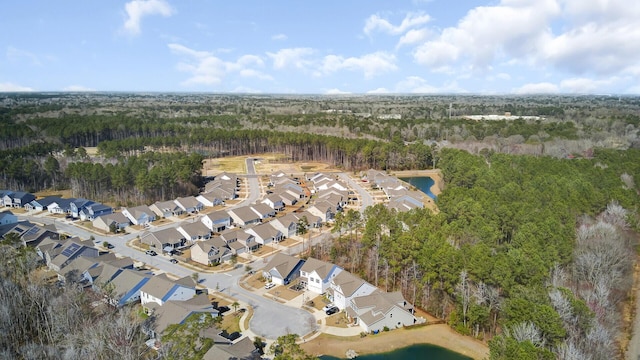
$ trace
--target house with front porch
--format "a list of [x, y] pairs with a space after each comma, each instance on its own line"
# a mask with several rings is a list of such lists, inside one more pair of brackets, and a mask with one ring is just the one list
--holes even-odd
[[334, 264], [326, 262], [313, 258], [308, 258], [300, 270], [300, 277], [306, 284], [306, 289], [317, 294], [323, 294], [330, 288], [331, 280], [343, 271], [342, 268]]
[[225, 241], [231, 250], [235, 254], [240, 254], [245, 252], [249, 253], [254, 251], [258, 249], [262, 244], [257, 243], [254, 235], [248, 233], [241, 229], [232, 229], [222, 232], [219, 237]]
[[264, 198], [261, 202], [261, 203], [265, 204], [275, 211], [282, 211], [285, 207], [285, 205], [281, 196], [277, 194], [273, 193]]
[[47, 211], [52, 214], [69, 214], [71, 211], [71, 203], [76, 199], [72, 198], [67, 199], [61, 198], [57, 200], [56, 200], [48, 205], [47, 207]]
[[215, 265], [231, 259], [232, 253], [226, 242], [219, 237], [214, 237], [209, 240], [196, 243], [195, 245], [191, 247], [191, 259], [195, 262], [208, 266]]
[[70, 204], [71, 214], [73, 218], [79, 218], [82, 210], [91, 205], [96, 204], [94, 201], [82, 198], [77, 198], [79, 199], [74, 199]]
[[22, 208], [30, 202], [36, 199], [33, 194], [25, 192], [8, 192], [3, 199], [4, 205], [8, 207], [18, 208]]
[[278, 285], [287, 285], [300, 276], [300, 268], [304, 265], [305, 260], [289, 255], [281, 253], [276, 253], [263, 269], [263, 277], [266, 278], [268, 282], [272, 282]]
[[148, 231], [144, 233], [140, 238], [141, 243], [149, 245], [149, 247], [159, 252], [167, 252], [184, 247], [186, 244], [186, 238], [175, 228], [172, 227], [161, 230], [152, 232]]

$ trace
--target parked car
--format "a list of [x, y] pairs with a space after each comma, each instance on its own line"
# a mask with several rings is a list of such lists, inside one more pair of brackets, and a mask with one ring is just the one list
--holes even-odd
[[265, 285], [265, 289], [269, 290], [270, 289], [276, 286], [276, 284], [274, 283], [268, 283]]
[[337, 307], [333, 307], [331, 308], [330, 308], [325, 311], [327, 315], [331, 315], [336, 313], [339, 312], [339, 308]]
[[332, 308], [337, 307], [332, 303], [330, 303], [325, 306], [324, 306], [322, 310], [326, 312], [327, 311]]
[[106, 247], [108, 249], [113, 249], [115, 246], [110, 243], [106, 242], [104, 243], [104, 247]]
[[174, 264], [177, 264], [178, 262], [178, 260], [176, 259], [172, 259], [174, 258], [170, 259], [170, 262]]
[[151, 250], [147, 250], [145, 253], [146, 255], [155, 256], [158, 254], [155, 251]]

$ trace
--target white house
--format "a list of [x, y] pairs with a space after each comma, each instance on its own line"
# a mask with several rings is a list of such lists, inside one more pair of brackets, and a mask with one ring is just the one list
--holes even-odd
[[295, 235], [297, 231], [298, 225], [298, 219], [294, 215], [290, 213], [278, 218], [276, 218], [270, 221], [269, 224], [282, 233], [285, 238], [289, 238]]
[[196, 295], [196, 285], [194, 280], [188, 276], [175, 281], [169, 279], [165, 273], [151, 277], [140, 290], [140, 294], [141, 304], [144, 306], [150, 303], [155, 303], [161, 306], [166, 302], [172, 300], [186, 300], [192, 298]]
[[336, 265], [313, 258], [308, 258], [300, 270], [300, 276], [306, 283], [306, 287], [308, 290], [317, 294], [323, 294], [328, 290], [331, 284], [331, 280], [343, 271], [343, 269]]
[[211, 239], [211, 230], [207, 227], [200, 221], [194, 222], [184, 222], [176, 228], [185, 238], [188, 242], [193, 242]]
[[274, 242], [277, 243], [284, 239], [282, 232], [273, 227], [270, 223], [266, 223], [260, 224], [252, 228], [246, 229], [245, 232], [254, 236], [257, 243], [264, 245]]
[[386, 293], [378, 290], [368, 295], [353, 298], [347, 311], [347, 315], [366, 332], [382, 331], [385, 327], [389, 329], [394, 329], [415, 324], [417, 320], [413, 314], [413, 307], [404, 298], [400, 292]]
[[329, 294], [331, 300], [339, 309], [343, 310], [350, 306], [352, 298], [368, 295], [377, 290], [375, 286], [352, 274], [347, 271], [341, 271], [337, 276], [333, 277], [331, 281]]
[[201, 218], [201, 222], [208, 228], [213, 232], [217, 232], [218, 233], [223, 231], [231, 226], [232, 220], [231, 216], [225, 211], [220, 210], [207, 214]]
[[193, 196], [189, 196], [187, 197], [180, 197], [174, 200], [174, 201], [184, 212], [191, 213], [199, 212], [203, 209], [204, 205], [200, 202]]
[[285, 207], [284, 201], [280, 195], [274, 193], [269, 195], [260, 202], [267, 205], [271, 208], [276, 211], [282, 211]]
[[247, 226], [253, 224], [260, 223], [261, 219], [259, 215], [255, 212], [248, 206], [245, 206], [233, 209], [227, 211], [232, 218], [234, 223], [240, 226]]
[[224, 203], [225, 198], [221, 196], [216, 192], [211, 192], [207, 193], [204, 193], [197, 196], [196, 199], [198, 201], [207, 207], [212, 207], [225, 204]]

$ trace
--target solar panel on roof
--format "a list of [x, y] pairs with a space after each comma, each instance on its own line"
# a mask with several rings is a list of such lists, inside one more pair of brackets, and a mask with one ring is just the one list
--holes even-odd
[[78, 250], [81, 246], [77, 244], [73, 243], [65, 249], [61, 254], [66, 257], [69, 257]]
[[30, 229], [29, 229], [25, 235], [32, 235], [38, 232], [39, 231], [38, 227], [35, 226]]

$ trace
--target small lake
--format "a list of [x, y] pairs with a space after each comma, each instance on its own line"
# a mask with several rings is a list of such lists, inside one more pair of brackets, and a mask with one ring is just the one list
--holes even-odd
[[434, 180], [430, 177], [406, 177], [404, 178], [399, 178], [399, 179], [408, 183], [416, 187], [420, 191], [424, 193], [430, 197], [435, 200], [437, 196], [431, 192], [431, 187], [435, 184]]
[[[424, 359], [435, 360], [470, 360], [471, 358], [435, 345], [425, 344], [417, 344], [387, 353], [363, 355], [357, 357], [356, 360], [420, 360]], [[321, 356], [320, 359], [325, 360], [340, 360], [339, 358], [328, 356]]]

